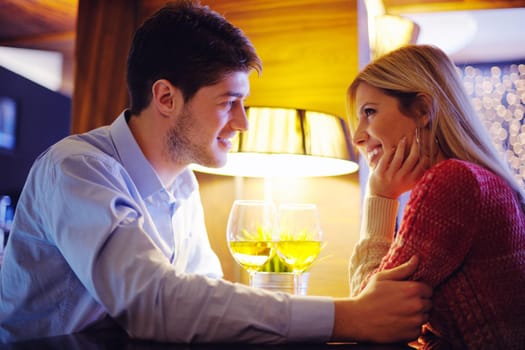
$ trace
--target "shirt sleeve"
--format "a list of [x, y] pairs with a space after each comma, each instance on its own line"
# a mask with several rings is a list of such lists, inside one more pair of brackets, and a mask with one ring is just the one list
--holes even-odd
[[[334, 314], [333, 300], [326, 298], [313, 298], [304, 299], [281, 293], [271, 293], [191, 273], [184, 273], [172, 266], [149, 237], [144, 227], [144, 218], [134, 198], [139, 195], [123, 174], [123, 170], [114, 164], [87, 156], [67, 157], [51, 171], [46, 181], [51, 187], [48, 206], [42, 216], [47, 218], [45, 225], [50, 228], [50, 237], [82, 283], [92, 296], [132, 337], [173, 342], [234, 342], [277, 343], [293, 341], [326, 341], [331, 336]], [[304, 320], [316, 319], [315, 325]], [[204, 248], [203, 254], [208, 254], [208, 248]], [[200, 220], [200, 215], [194, 219]]]
[[371, 272], [378, 268], [382, 258], [386, 255], [392, 242], [395, 230], [399, 201], [376, 196], [367, 196], [364, 201], [363, 208], [363, 213], [360, 234], [360, 240], [354, 248], [350, 261], [349, 266], [350, 296], [355, 296], [360, 292], [361, 288], [367, 277]]
[[454, 163], [447, 166], [446, 164], [426, 173], [412, 192], [406, 207], [400, 229], [388, 251], [376, 271], [393, 268], [405, 262], [413, 255], [417, 255], [420, 259], [417, 271], [410, 279], [423, 281], [434, 287], [440, 284], [461, 265], [472, 246], [480, 210], [480, 188], [474, 176], [466, 169]]

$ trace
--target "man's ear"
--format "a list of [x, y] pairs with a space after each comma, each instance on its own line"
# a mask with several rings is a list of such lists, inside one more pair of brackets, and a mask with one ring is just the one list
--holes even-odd
[[432, 102], [432, 98], [428, 94], [424, 93], [418, 93], [416, 97], [416, 111], [418, 114], [420, 122], [422, 127], [427, 127], [431, 121], [431, 117], [433, 109]]
[[176, 87], [171, 84], [167, 79], [161, 79], [154, 82], [152, 86], [152, 102], [157, 110], [163, 115], [173, 115], [173, 112], [175, 112], [182, 107], [183, 101], [181, 91]]

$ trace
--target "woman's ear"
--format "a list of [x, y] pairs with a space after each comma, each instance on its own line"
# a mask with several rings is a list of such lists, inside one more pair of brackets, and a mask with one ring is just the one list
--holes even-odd
[[174, 111], [182, 107], [182, 95], [180, 90], [165, 79], [161, 79], [154, 82], [152, 86], [152, 103], [159, 112], [163, 115], [172, 115]]
[[416, 97], [416, 111], [418, 115], [422, 127], [426, 127], [430, 124], [431, 120], [432, 110], [432, 98], [428, 94], [424, 93], [418, 93]]

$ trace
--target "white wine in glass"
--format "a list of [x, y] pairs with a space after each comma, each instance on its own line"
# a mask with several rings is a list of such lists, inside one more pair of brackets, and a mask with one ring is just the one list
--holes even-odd
[[295, 293], [300, 295], [300, 279], [303, 272], [310, 267], [320, 254], [322, 242], [322, 231], [316, 204], [306, 203], [289, 203], [287, 204], [280, 204], [278, 212], [278, 239], [276, 243], [276, 251], [280, 258], [292, 269], [294, 276]]
[[236, 262], [248, 272], [250, 281], [250, 286], [253, 286], [253, 274], [261, 269], [264, 264], [274, 255], [273, 235], [276, 221], [276, 209], [272, 202], [257, 200], [235, 200], [230, 211], [227, 227], [227, 240], [230, 251]]

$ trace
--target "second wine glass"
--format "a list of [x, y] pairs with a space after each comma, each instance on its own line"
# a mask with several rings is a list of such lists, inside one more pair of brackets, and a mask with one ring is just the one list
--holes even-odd
[[276, 244], [276, 249], [279, 256], [292, 270], [294, 274], [294, 282], [295, 294], [300, 294], [300, 281], [302, 274], [316, 259], [320, 253], [323, 236], [316, 204], [306, 203], [290, 203], [288, 204], [280, 204], [278, 212], [278, 240]]

